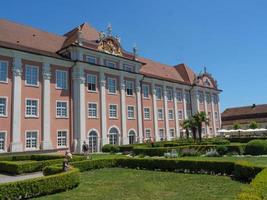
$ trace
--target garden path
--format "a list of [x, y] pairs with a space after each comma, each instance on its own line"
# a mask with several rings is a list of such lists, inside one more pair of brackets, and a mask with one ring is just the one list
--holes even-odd
[[36, 173], [32, 173], [21, 175], [13, 176], [5, 174], [0, 174], [0, 183], [12, 182], [16, 181], [29, 179], [33, 178], [42, 177], [43, 175], [43, 173], [41, 172], [34, 172]]

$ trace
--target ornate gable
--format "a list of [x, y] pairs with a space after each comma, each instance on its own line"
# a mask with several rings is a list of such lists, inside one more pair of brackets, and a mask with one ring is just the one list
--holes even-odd
[[103, 51], [103, 52], [111, 54], [116, 55], [122, 56], [122, 51], [119, 43], [116, 38], [110, 37], [106, 37], [102, 39], [101, 39], [98, 46], [98, 50]]

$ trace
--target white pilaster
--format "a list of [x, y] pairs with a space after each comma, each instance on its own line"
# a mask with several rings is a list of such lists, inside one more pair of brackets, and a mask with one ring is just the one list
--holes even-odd
[[212, 94], [211, 95], [211, 99], [212, 113], [212, 120], [213, 134], [212, 132], [213, 136], [216, 136], [216, 122], [215, 118], [214, 103], [214, 98]]
[[102, 141], [102, 146], [105, 146], [103, 145], [108, 144], [107, 135], [107, 126], [106, 124], [107, 120], [106, 115], [107, 111], [106, 106], [106, 80], [105, 75], [103, 71], [101, 71], [100, 74], [100, 86], [101, 104], [101, 123]]
[[177, 100], [176, 92], [176, 88], [174, 87], [173, 91], [174, 103], [174, 107], [175, 121], [176, 137], [179, 138], [180, 138], [180, 128], [178, 116]]
[[50, 107], [50, 81], [51, 77], [50, 66], [48, 63], [43, 63], [42, 71], [43, 79], [43, 108], [42, 106], [43, 112], [43, 117], [42, 121], [43, 127], [43, 132], [42, 149], [46, 150], [47, 149], [52, 149], [51, 136], [50, 138], [51, 131], [50, 112], [51, 108]]
[[137, 112], [138, 128], [138, 142], [141, 143], [143, 142], [143, 131], [142, 114], [142, 109], [141, 94], [141, 90], [140, 81], [141, 80], [137, 79], [136, 86], [137, 103]]
[[124, 77], [121, 73], [120, 75], [120, 91], [121, 95], [120, 93], [121, 101], [121, 120], [122, 126], [121, 139], [121, 143], [123, 144], [127, 144], [129, 143], [126, 124], [127, 122], [126, 112], [126, 108], [125, 91], [125, 82]]
[[188, 118], [187, 113], [187, 108], [186, 95], [184, 88], [182, 91], [183, 97], [183, 108], [184, 112], [183, 110], [184, 115], [184, 119], [187, 119]]
[[195, 113], [199, 112], [199, 103], [198, 92], [197, 88], [193, 88], [195, 89], [192, 89], [191, 94], [191, 99], [192, 111], [192, 115], [197, 114]]
[[85, 134], [86, 136], [85, 125], [85, 115], [87, 108], [86, 110], [85, 99], [85, 80], [84, 71], [83, 67], [78, 64], [76, 64], [73, 68], [72, 76], [73, 82], [73, 110], [74, 116], [73, 114], [74, 127], [73, 132], [74, 130], [74, 145], [75, 143], [74, 150], [75, 152], [80, 153], [82, 152], [82, 147], [83, 141], [87, 140], [86, 139]]
[[222, 124], [221, 120], [221, 116], [220, 103], [220, 99], [218, 93], [217, 96], [217, 102], [218, 110], [219, 124], [219, 128], [222, 128], [221, 124]]
[[153, 109], [154, 125], [154, 129], [155, 139], [156, 141], [160, 141], [160, 139], [158, 131], [158, 121], [157, 110], [157, 106], [156, 91], [155, 85], [153, 82], [152, 86], [153, 100]]
[[14, 57], [13, 64], [12, 73], [13, 71], [13, 95], [12, 114], [13, 117], [12, 122], [12, 138], [11, 151], [14, 152], [18, 152], [23, 151], [23, 146], [21, 140], [21, 92], [21, 85], [22, 67], [22, 63], [21, 58], [17, 57]]
[[[206, 115], [208, 116], [207, 102], [207, 95], [205, 91], [204, 94], [204, 107]], [[208, 137], [210, 134], [209, 125], [206, 125], [206, 133]]]
[[163, 87], [164, 103], [164, 112], [165, 118], [164, 116], [165, 122], [165, 134], [166, 134], [165, 136], [168, 141], [170, 140], [169, 125], [168, 109], [168, 104], [167, 93], [166, 86]]

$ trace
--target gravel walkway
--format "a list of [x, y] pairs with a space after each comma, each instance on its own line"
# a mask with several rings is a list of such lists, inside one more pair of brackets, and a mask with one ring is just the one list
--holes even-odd
[[12, 182], [16, 181], [29, 179], [33, 178], [42, 177], [43, 175], [43, 173], [41, 172], [35, 172], [37, 173], [23, 174], [25, 175], [12, 176], [4, 174], [0, 174], [0, 183]]

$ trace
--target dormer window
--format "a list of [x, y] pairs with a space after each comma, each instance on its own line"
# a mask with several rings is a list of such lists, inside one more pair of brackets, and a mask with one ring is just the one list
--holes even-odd
[[207, 78], [204, 83], [205, 86], [210, 86], [211, 85], [209, 80]]
[[97, 58], [93, 56], [86, 56], [86, 61], [91, 64], [97, 64]]
[[126, 64], [124, 64], [123, 67], [124, 70], [130, 72], [134, 72], [134, 66]]
[[106, 61], [106, 66], [112, 68], [116, 68], [116, 63], [111, 61]]

